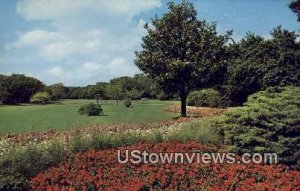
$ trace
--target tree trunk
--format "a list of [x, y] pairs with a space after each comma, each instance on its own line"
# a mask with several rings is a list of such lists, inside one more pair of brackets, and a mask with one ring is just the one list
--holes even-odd
[[180, 95], [181, 101], [181, 117], [187, 117], [186, 104], [186, 100], [187, 96], [186, 95], [182, 95], [181, 97]]
[[117, 101], [117, 107], [119, 104], [119, 100], [117, 98], [116, 103]]

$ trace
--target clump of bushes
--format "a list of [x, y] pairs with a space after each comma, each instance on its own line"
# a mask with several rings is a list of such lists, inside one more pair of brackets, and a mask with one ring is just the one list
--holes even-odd
[[79, 108], [78, 112], [83, 115], [94, 116], [98, 116], [103, 115], [103, 110], [100, 105], [92, 103], [84, 105], [80, 108]]
[[38, 92], [34, 94], [30, 99], [30, 101], [31, 103], [44, 104], [48, 103], [50, 100], [50, 96], [48, 92]]
[[219, 92], [213, 89], [202, 89], [204, 90], [195, 91], [191, 92], [187, 98], [187, 103], [189, 106], [206, 107], [222, 107], [222, 98]]
[[132, 104], [132, 102], [130, 98], [126, 98], [124, 102], [124, 104], [126, 107], [130, 107]]
[[277, 153], [279, 157], [280, 162], [291, 166], [300, 169], [300, 153], [299, 148], [300, 144], [300, 87], [287, 87], [283, 88], [271, 88], [254, 94], [250, 96], [244, 106], [232, 109], [227, 113], [221, 123], [222, 128], [224, 133], [225, 143], [229, 144], [232, 151], [239, 153], [243, 153], [247, 152], [252, 153]]

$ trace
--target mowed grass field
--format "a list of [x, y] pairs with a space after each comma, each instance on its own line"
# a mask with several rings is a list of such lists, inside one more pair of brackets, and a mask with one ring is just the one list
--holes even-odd
[[12, 133], [28, 131], [34, 131], [48, 129], [52, 129], [60, 131], [74, 128], [78, 128], [87, 125], [111, 124], [132, 123], [130, 124], [152, 123], [174, 118], [180, 116], [177, 114], [165, 111], [165, 108], [171, 105], [177, 104], [180, 102], [172, 101], [159, 101], [155, 100], [143, 101], [133, 101], [133, 105], [129, 108], [125, 107], [121, 100], [117, 106], [116, 101], [99, 101], [104, 111], [104, 116], [87, 116], [81, 115], [76, 111], [83, 105], [88, 103], [95, 102], [95, 100], [64, 100], [60, 102], [46, 105], [40, 105], [26, 104], [15, 106], [0, 106], [0, 135], [8, 133]]

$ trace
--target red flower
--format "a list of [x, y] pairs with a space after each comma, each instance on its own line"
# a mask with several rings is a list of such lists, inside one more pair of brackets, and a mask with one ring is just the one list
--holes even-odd
[[[290, 191], [295, 190], [300, 190], [300, 172], [291, 170], [282, 165], [242, 164], [204, 164], [200, 163], [182, 164], [143, 164], [133, 164], [129, 163], [125, 164], [119, 164], [116, 157], [117, 149], [114, 148], [100, 151], [91, 151], [76, 154], [75, 157], [68, 159], [55, 167], [52, 167], [32, 178], [30, 182], [31, 189], [41, 191], [67, 190], [71, 191], [76, 190], [87, 190], [91, 188], [101, 190], [141, 190], [145, 189], [152, 190], [229, 190], [231, 189], [248, 191], [253, 190], [283, 190]], [[155, 145], [148, 143], [140, 143], [136, 145], [120, 148], [131, 150], [137, 149], [152, 152], [168, 152], [172, 151], [183, 152], [201, 150], [204, 152], [213, 152], [213, 149], [195, 142], [181, 143], [169, 142]]]

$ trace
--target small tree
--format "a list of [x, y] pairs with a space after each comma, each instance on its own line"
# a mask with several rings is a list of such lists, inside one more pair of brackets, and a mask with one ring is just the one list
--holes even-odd
[[31, 103], [35, 103], [44, 104], [50, 101], [50, 96], [48, 92], [39, 92], [35, 93], [31, 98], [30, 101]]
[[112, 98], [114, 100], [116, 100], [118, 106], [118, 101], [122, 99], [124, 97], [124, 93], [122, 91], [121, 86], [120, 86], [117, 84], [109, 84], [111, 85], [107, 86], [107, 90], [106, 88], [107, 93], [111, 99]]
[[197, 14], [192, 4], [184, 1], [180, 4], [169, 3], [169, 12], [165, 14], [160, 18], [156, 18], [152, 20], [152, 25], [145, 24], [145, 28], [149, 34], [143, 38], [142, 50], [136, 53], [136, 58], [135, 63], [142, 71], [158, 81], [165, 91], [169, 93], [178, 93], [181, 100], [181, 116], [186, 118], [186, 99], [190, 91], [196, 88], [203, 88], [213, 84], [212, 83], [222, 79], [221, 74], [225, 73], [225, 43], [229, 40], [230, 32], [225, 36], [217, 35], [216, 25], [197, 20]]

